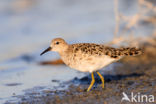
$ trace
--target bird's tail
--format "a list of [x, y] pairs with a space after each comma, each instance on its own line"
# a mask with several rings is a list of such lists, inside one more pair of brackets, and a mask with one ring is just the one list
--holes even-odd
[[133, 48], [128, 47], [130, 48], [121, 48], [119, 49], [122, 54], [126, 56], [135, 56], [143, 54], [143, 50], [138, 48], [132, 47]]

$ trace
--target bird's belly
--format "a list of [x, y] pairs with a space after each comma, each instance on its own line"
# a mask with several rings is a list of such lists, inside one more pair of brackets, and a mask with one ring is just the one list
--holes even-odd
[[70, 67], [78, 70], [84, 72], [92, 72], [100, 69], [110, 64], [115, 61], [116, 61], [116, 60], [107, 56], [103, 57], [99, 57], [85, 58], [81, 60], [75, 60], [75, 62], [74, 63], [69, 65]]

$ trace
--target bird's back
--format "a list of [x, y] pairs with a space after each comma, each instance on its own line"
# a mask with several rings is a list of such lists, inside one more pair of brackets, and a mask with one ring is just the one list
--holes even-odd
[[113, 58], [118, 58], [122, 56], [134, 56], [142, 54], [142, 50], [140, 49], [134, 48], [136, 47], [121, 48], [115, 48], [99, 44], [89, 43], [81, 43], [77, 44], [73, 44], [70, 46], [73, 52], [74, 50], [74, 53], [79, 52], [81, 52], [82, 54], [86, 54], [95, 56], [99, 56], [106, 55]]

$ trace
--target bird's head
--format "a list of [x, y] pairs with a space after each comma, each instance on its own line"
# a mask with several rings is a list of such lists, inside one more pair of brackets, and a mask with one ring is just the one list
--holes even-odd
[[53, 51], [58, 52], [60, 53], [64, 51], [68, 48], [68, 44], [66, 43], [64, 39], [60, 38], [56, 38], [52, 40], [50, 46], [51, 47], [49, 47], [39, 55], [42, 55], [47, 52], [49, 51]]

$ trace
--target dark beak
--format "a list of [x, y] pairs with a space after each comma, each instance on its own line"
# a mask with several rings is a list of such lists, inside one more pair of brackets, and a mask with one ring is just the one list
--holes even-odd
[[47, 52], [51, 50], [53, 48], [49, 47], [39, 55], [42, 55]]

